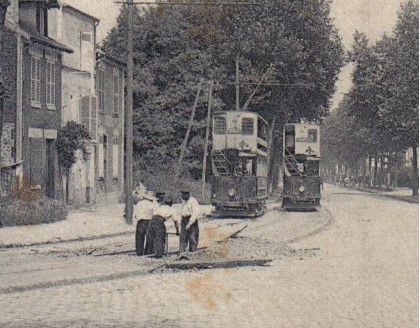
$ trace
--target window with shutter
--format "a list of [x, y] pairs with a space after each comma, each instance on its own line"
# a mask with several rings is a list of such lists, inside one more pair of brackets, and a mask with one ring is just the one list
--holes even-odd
[[80, 70], [88, 72], [93, 72], [94, 70], [94, 61], [95, 53], [94, 49], [93, 34], [89, 32], [81, 32], [80, 37]]
[[87, 129], [90, 134], [92, 142], [97, 140], [97, 97], [85, 96], [80, 99], [80, 110], [81, 124]]
[[114, 114], [118, 114], [120, 109], [120, 103], [121, 99], [120, 92], [120, 79], [119, 72], [114, 72], [113, 79], [113, 90], [114, 94], [113, 105], [113, 112]]
[[90, 96], [85, 96], [80, 99], [80, 110], [81, 124], [90, 132], [91, 132], [90, 125]]
[[98, 110], [100, 111], [104, 111], [105, 105], [104, 91], [105, 89], [105, 74], [104, 70], [100, 69], [99, 68], [97, 75], [97, 80], [98, 100]]
[[46, 82], [46, 99], [47, 109], [55, 110], [55, 90], [56, 68], [56, 64], [53, 62], [48, 61], [47, 63]]
[[40, 78], [41, 70], [41, 57], [32, 54], [31, 59], [31, 106], [34, 107], [40, 108], [41, 106], [41, 93], [40, 84], [41, 76]]
[[102, 143], [101, 142], [98, 146], [98, 166], [97, 164], [98, 170], [98, 174], [99, 178], [103, 178], [104, 176], [104, 144]]
[[119, 147], [121, 147], [117, 144], [114, 144], [112, 148], [113, 153], [112, 168], [113, 166], [112, 172], [113, 170], [113, 176], [114, 178], [118, 178], [119, 174]]
[[97, 140], [97, 98], [95, 97], [91, 97], [91, 101], [90, 120], [90, 130], [92, 142]]

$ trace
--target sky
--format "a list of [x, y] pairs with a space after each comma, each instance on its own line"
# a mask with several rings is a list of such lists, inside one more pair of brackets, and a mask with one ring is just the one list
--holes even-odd
[[[353, 38], [353, 33], [357, 30], [366, 34], [369, 39], [373, 41], [377, 40], [385, 33], [390, 34], [396, 23], [398, 10], [401, 4], [405, 0], [333, 0], [331, 10], [331, 15], [342, 39], [346, 50], [350, 50]], [[98, 27], [98, 40], [102, 40], [116, 23], [116, 19], [119, 12], [120, 4], [116, 4], [114, 0], [65, 0], [66, 3], [99, 19], [100, 23]], [[342, 69], [337, 86], [337, 91], [332, 100], [332, 108], [336, 108], [344, 93], [348, 91], [351, 86], [351, 81], [350, 76], [353, 68], [349, 65]]]

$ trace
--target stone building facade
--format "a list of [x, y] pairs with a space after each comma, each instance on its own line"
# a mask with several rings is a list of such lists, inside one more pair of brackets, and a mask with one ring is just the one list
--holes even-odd
[[79, 205], [90, 203], [117, 201], [123, 189], [123, 163], [122, 138], [124, 118], [124, 63], [99, 52], [96, 48], [96, 30], [99, 20], [66, 4], [61, 4], [57, 10], [51, 11], [49, 15], [50, 21], [55, 23], [49, 26], [50, 35], [57, 41], [70, 46], [75, 51], [63, 55], [62, 84], [63, 107], [61, 126], [66, 125], [69, 120], [81, 124], [90, 132], [91, 140], [87, 146], [89, 155], [86, 161], [80, 156], [70, 171], [67, 195], [68, 204]]

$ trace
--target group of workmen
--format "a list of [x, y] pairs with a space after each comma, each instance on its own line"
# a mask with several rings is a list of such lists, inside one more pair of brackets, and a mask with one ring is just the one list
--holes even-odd
[[185, 188], [180, 191], [182, 202], [180, 215], [173, 207], [173, 198], [162, 192], [158, 193], [151, 191], [147, 191], [141, 196], [137, 196], [138, 202], [134, 205], [133, 216], [134, 220], [137, 221], [136, 232], [136, 253], [138, 256], [147, 255], [153, 255], [158, 258], [162, 257], [166, 249], [167, 237], [167, 230], [164, 222], [173, 221], [176, 231], [176, 235], [179, 236], [179, 252], [184, 253], [187, 249], [191, 252], [196, 252], [199, 238], [199, 233], [198, 218], [200, 214], [200, 207], [197, 200], [191, 196], [189, 188]]

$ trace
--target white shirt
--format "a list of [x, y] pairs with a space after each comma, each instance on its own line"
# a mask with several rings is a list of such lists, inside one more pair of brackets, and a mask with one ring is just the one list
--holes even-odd
[[144, 199], [137, 203], [135, 207], [134, 208], [134, 217], [136, 221], [143, 220], [151, 220], [153, 213], [154, 209], [158, 206], [157, 202]]
[[191, 195], [188, 201], [182, 200], [181, 214], [183, 218], [184, 217], [191, 216], [189, 222], [190, 225], [197, 221], [197, 220], [200, 215], [201, 210], [198, 201], [193, 197]]
[[177, 222], [179, 221], [178, 216], [178, 214], [174, 208], [170, 206], [164, 204], [154, 209], [153, 214], [153, 215], [160, 216], [166, 220], [164, 221], [171, 219], [175, 222], [176, 220]]

